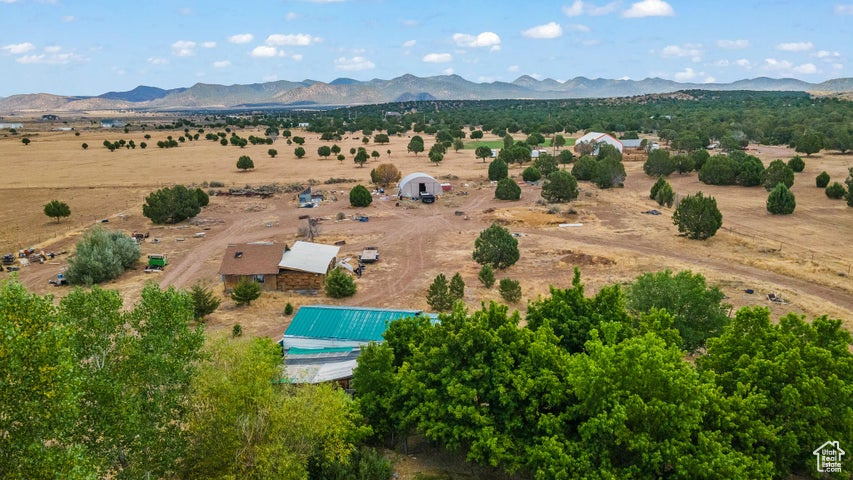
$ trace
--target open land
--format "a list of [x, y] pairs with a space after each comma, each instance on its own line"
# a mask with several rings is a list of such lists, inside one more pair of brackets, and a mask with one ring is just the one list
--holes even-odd
[[[475, 237], [493, 221], [503, 224], [518, 237], [521, 261], [496, 275], [521, 281], [524, 299], [513, 307], [524, 313], [526, 302], [548, 293], [549, 286], [564, 288], [570, 286], [574, 267], [580, 268], [588, 294], [607, 284], [628, 282], [645, 271], [691, 269], [721, 287], [732, 306], [761, 305], [769, 307], [775, 319], [789, 312], [840, 318], [853, 331], [853, 257], [848, 244], [853, 235], [853, 210], [842, 201], [829, 200], [814, 184], [814, 177], [825, 169], [835, 181], [842, 181], [853, 162], [853, 155], [824, 152], [808, 157], [792, 188], [798, 203], [793, 216], [773, 216], [765, 211], [766, 192], [762, 187], [711, 186], [700, 183], [695, 173], [669, 177], [678, 197], [699, 191], [715, 196], [723, 216], [723, 229], [706, 242], [679, 237], [671, 219], [672, 209], [662, 208], [647, 197], [654, 180], [643, 173], [642, 162], [626, 162], [627, 180], [624, 188], [602, 190], [582, 181], [578, 200], [554, 207], [537, 205], [541, 187], [522, 183], [520, 167], [510, 166], [510, 174], [522, 187], [521, 201], [497, 201], [487, 175], [487, 163], [474, 158], [473, 150], [448, 151], [440, 165], [431, 164], [424, 153], [415, 156], [405, 150], [411, 134], [392, 136], [390, 144], [366, 146], [381, 153], [381, 158], [358, 168], [348, 154], [345, 161], [318, 158], [319, 135], [294, 129], [294, 134], [306, 137], [306, 158], [297, 159], [282, 137], [271, 146], [227, 147], [202, 139], [168, 149], [156, 148], [156, 142], [183, 132], [149, 129], [150, 141], [142, 131], [104, 130], [80, 123], [78, 137], [74, 132], [30, 129], [24, 126], [31, 143], [23, 146], [21, 136], [0, 132], [0, 161], [4, 170], [0, 193], [0, 254], [34, 246], [43, 251], [70, 251], [83, 231], [106, 220], [105, 227], [150, 233], [141, 253], [165, 253], [171, 262], [163, 273], [146, 274], [140, 266], [104, 286], [119, 290], [130, 306], [147, 280], [184, 289], [201, 280], [221, 292], [218, 269], [227, 244], [254, 241], [294, 242], [305, 213], [321, 219], [318, 243], [344, 242], [340, 257], [356, 257], [365, 246], [379, 246], [382, 261], [367, 267], [354, 297], [340, 300], [279, 292], [267, 293], [249, 307], [237, 307], [228, 299], [208, 320], [209, 328], [228, 328], [239, 322], [247, 334], [280, 338], [289, 318], [282, 315], [283, 306], [319, 303], [428, 309], [424, 296], [435, 275], [460, 272], [467, 286], [464, 300], [472, 310], [488, 300], [500, 301], [496, 288], [487, 291], [477, 280], [478, 265], [470, 258]], [[225, 183], [225, 189], [251, 185], [307, 183], [313, 178], [328, 197], [317, 209], [299, 209], [295, 193], [277, 194], [270, 198], [215, 196], [198, 217], [178, 225], [154, 226], [140, 212], [146, 195], [156, 189], [180, 183], [205, 187], [211, 180]], [[454, 188], [430, 206], [378, 194], [369, 208], [350, 207], [347, 193], [355, 183], [369, 184], [371, 167], [390, 161], [404, 174], [422, 170]], [[67, 261], [68, 254], [20, 269], [19, 279], [33, 291], [61, 296], [69, 290], [48, 285]], [[70, 204], [72, 216], [57, 223], [43, 215], [42, 206], [54, 198]], [[750, 152], [765, 162], [795, 155], [789, 148], [751, 145]], [[106, 150], [103, 140], [147, 141], [149, 148]], [[337, 142], [344, 153], [363, 144], [359, 133]], [[243, 173], [234, 166], [239, 155], [250, 155], [257, 168]], [[263, 130], [237, 130], [240, 137], [262, 136]], [[766, 297], [772, 291], [789, 303], [770, 303]], [[356, 180], [337, 184], [321, 183], [332, 177]], [[368, 223], [351, 220], [356, 213], [369, 216]], [[651, 208], [664, 212], [659, 217], [640, 213]], [[269, 147], [279, 150], [275, 159], [266, 155]], [[434, 138], [423, 134], [428, 148]], [[488, 133], [483, 141], [500, 140]], [[559, 227], [567, 222], [581, 227]]]

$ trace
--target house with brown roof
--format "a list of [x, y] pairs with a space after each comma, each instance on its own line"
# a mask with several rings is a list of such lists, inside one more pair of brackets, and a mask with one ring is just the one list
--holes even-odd
[[309, 242], [297, 241], [292, 247], [271, 242], [259, 242], [229, 245], [226, 250], [219, 270], [226, 292], [230, 291], [240, 280], [244, 279], [261, 284], [262, 290], [269, 291], [314, 291], [323, 289], [326, 273], [335, 266], [339, 247]]
[[279, 262], [287, 245], [268, 242], [257, 242], [253, 243], [235, 244], [227, 246], [219, 271], [223, 281], [226, 292], [230, 291], [242, 279], [253, 281], [260, 284], [262, 290], [271, 291], [278, 290], [277, 277], [279, 273]]

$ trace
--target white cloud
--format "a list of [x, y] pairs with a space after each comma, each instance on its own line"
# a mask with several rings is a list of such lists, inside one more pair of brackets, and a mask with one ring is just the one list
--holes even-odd
[[590, 32], [591, 30], [588, 26], [581, 24], [572, 24], [570, 25], [569, 25], [568, 29], [572, 31], [583, 32]]
[[83, 57], [77, 54], [69, 52], [62, 53], [57, 53], [33, 55], [27, 55], [17, 58], [16, 62], [24, 64], [67, 64], [73, 62], [80, 61], [84, 59]]
[[422, 58], [422, 61], [428, 63], [446, 63], [452, 61], [452, 55], [448, 53], [429, 53]]
[[832, 52], [824, 50], [819, 51], [815, 53], [816, 58], [826, 59], [831, 57], [835, 58], [840, 57], [840, 53], [837, 51], [832, 51]]
[[8, 3], [6, 4], [16, 3], [17, 0], [0, 0], [0, 3]]
[[299, 18], [301, 16], [300, 15], [294, 12], [288, 12], [285, 17], [285, 18], [287, 21], [291, 21]]
[[461, 33], [455, 33], [452, 38], [457, 45], [463, 47], [471, 47], [475, 48], [480, 47], [489, 47], [500, 46], [501, 42], [500, 38], [496, 33], [487, 31], [488, 32], [483, 32], [475, 36]]
[[440, 72], [444, 75], [453, 75], [455, 71], [454, 70], [453, 68], [447, 68], [445, 69], [444, 69]]
[[702, 45], [698, 44], [685, 44], [683, 45], [668, 45], [661, 50], [661, 56], [668, 58], [673, 57], [690, 57], [695, 61], [701, 60], [702, 50]]
[[853, 4], [837, 4], [834, 10], [835, 14], [840, 15], [853, 15]]
[[215, 48], [216, 46], [216, 42], [214, 41], [207, 41], [205, 42], [204, 42], [200, 45], [204, 48]]
[[416, 40], [408, 40], [401, 45], [406, 48], [410, 48], [416, 45]]
[[674, 74], [674, 79], [678, 81], [689, 81], [695, 78], [699, 75], [704, 75], [704, 73], [699, 73], [695, 72], [692, 68], [687, 67], [682, 71]]
[[25, 43], [13, 44], [7, 45], [0, 48], [10, 54], [16, 55], [25, 53], [33, 50], [37, 47], [35, 45], [29, 42], [23, 42]]
[[262, 58], [267, 58], [274, 57], [279, 55], [279, 51], [276, 47], [268, 46], [256, 46], [250, 53], [251, 57]]
[[635, 3], [627, 10], [623, 12], [622, 16], [628, 18], [638, 18], [656, 16], [674, 16], [675, 13], [672, 7], [666, 2], [662, 0], [643, 0], [643, 1]]
[[749, 47], [749, 41], [744, 39], [729, 40], [723, 39], [717, 41], [717, 46], [721, 48], [732, 49], [743, 49]]
[[714, 61], [714, 66], [719, 67], [727, 67], [731, 64], [730, 63], [727, 59], [722, 59], [715, 62]]
[[702, 81], [705, 83], [713, 83], [717, 80], [712, 76], [708, 76]]
[[291, 54], [291, 59], [298, 62], [303, 60], [303, 55], [301, 54], [293, 54], [292, 56]]
[[60, 46], [48, 46], [44, 48], [44, 51], [48, 53], [57, 53], [61, 51], [62, 47]]
[[307, 46], [322, 41], [321, 37], [315, 37], [309, 34], [298, 33], [296, 34], [272, 34], [268, 36], [265, 42], [267, 45], [280, 46]]
[[341, 57], [334, 60], [335, 69], [345, 71], [356, 71], [371, 70], [375, 68], [375, 64], [371, 61], [361, 56], [355, 56], [351, 58]]
[[255, 37], [250, 33], [244, 33], [242, 34], [238, 34], [232, 35], [228, 37], [228, 42], [235, 44], [243, 44], [251, 42]]
[[563, 13], [567, 16], [573, 17], [576, 16], [580, 16], [583, 12], [583, 0], [575, 0], [571, 6], [566, 6], [562, 7]]
[[153, 65], [165, 65], [169, 63], [168, 59], [155, 57], [151, 57], [147, 59], [147, 62]]
[[751, 62], [747, 59], [742, 58], [735, 61], [734, 63], [739, 66], [746, 68], [750, 68], [751, 66]]
[[521, 68], [517, 65], [510, 65], [507, 70], [510, 72], [518, 72], [520, 69]]
[[797, 73], [804, 74], [813, 74], [818, 72], [818, 71], [815, 65], [811, 63], [807, 63], [794, 67], [793, 71]]
[[601, 42], [600, 40], [590, 39], [589, 40], [585, 40], [581, 42], [582, 45], [587, 46], [594, 46], [600, 44]]
[[185, 57], [194, 55], [195, 53], [196, 42], [190, 41], [181, 40], [173, 43], [172, 46], [172, 51], [173, 55], [181, 57]]
[[70, 15], [66, 15], [68, 16], [63, 16], [61, 20], [66, 23], [69, 23], [75, 21], [75, 17]]
[[836, 70], [842, 70], [844, 67], [844, 65], [840, 63], [835, 63], [831, 66]]
[[778, 60], [774, 58], [766, 58], [763, 65], [766, 69], [777, 70], [787, 70], [791, 69], [794, 65], [790, 62], [785, 60]]
[[544, 39], [548, 39], [560, 37], [562, 34], [562, 27], [555, 22], [550, 22], [547, 24], [541, 25], [530, 28], [521, 32], [523, 36], [530, 38]]
[[216, 61], [213, 63], [213, 67], [216, 68], [225, 68], [230, 66], [231, 62], [227, 60], [223, 60], [221, 61]]
[[262, 81], [267, 82], [277, 81], [278, 79], [278, 75], [276, 74], [269, 74], [262, 77]]
[[776, 45], [776, 49], [783, 51], [792, 52], [800, 52], [809, 50], [813, 48], [813, 44], [810, 42], [790, 42], [788, 43], [781, 43]]

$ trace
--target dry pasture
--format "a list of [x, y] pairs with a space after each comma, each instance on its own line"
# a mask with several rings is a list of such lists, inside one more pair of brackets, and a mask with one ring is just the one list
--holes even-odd
[[[435, 275], [460, 272], [467, 285], [465, 301], [473, 309], [483, 301], [500, 300], [496, 288], [486, 291], [476, 279], [479, 266], [470, 258], [475, 237], [493, 221], [501, 222], [518, 235], [521, 260], [497, 277], [521, 280], [524, 300], [513, 307], [524, 311], [526, 302], [548, 293], [549, 285], [564, 288], [570, 284], [574, 267], [578, 265], [589, 293], [606, 284], [627, 282], [646, 271], [691, 269], [723, 288], [732, 306], [768, 305], [776, 317], [791, 311], [811, 316], [824, 314], [843, 319], [847, 328], [853, 330], [853, 259], [848, 244], [853, 232], [853, 208], [829, 199], [814, 184], [814, 177], [823, 170], [841, 182], [853, 161], [853, 155], [822, 152], [806, 159], [806, 170], [796, 175], [797, 210], [790, 216], [772, 216], [764, 209], [767, 193], [763, 188], [715, 187], [701, 184], [694, 174], [669, 178], [679, 196], [700, 190], [717, 198], [725, 227], [704, 243], [679, 237], [669, 209], [658, 207], [647, 195], [654, 180], [643, 174], [641, 162], [626, 162], [628, 178], [624, 189], [601, 190], [582, 181], [580, 198], [553, 213], [536, 204], [540, 188], [521, 183], [521, 168], [512, 165], [509, 172], [522, 186], [522, 201], [496, 201], [487, 176], [487, 164], [474, 158], [473, 150], [449, 151], [440, 165], [430, 164], [425, 154], [415, 155], [405, 152], [410, 134], [392, 138], [389, 145], [366, 145], [382, 155], [361, 168], [354, 164], [348, 149], [364, 145], [358, 133], [338, 143], [348, 160], [320, 159], [316, 148], [324, 144], [315, 133], [293, 131], [306, 138], [306, 158], [297, 159], [281, 137], [271, 146], [227, 147], [202, 139], [170, 149], [157, 149], [156, 142], [183, 132], [149, 130], [150, 140], [141, 131], [101, 130], [79, 123], [81, 135], [25, 125], [24, 133], [33, 141], [25, 147], [17, 137], [0, 132], [0, 159], [4, 173], [0, 193], [0, 254], [32, 246], [49, 251], [71, 250], [81, 232], [106, 218], [106, 227], [151, 233], [142, 253], [166, 253], [171, 263], [162, 274], [145, 274], [140, 267], [106, 286], [120, 290], [128, 302], [134, 302], [144, 281], [156, 280], [163, 286], [188, 287], [198, 280], [219, 287], [217, 270], [228, 243], [267, 240], [295, 242], [301, 214], [321, 217], [319, 242], [346, 241], [340, 256], [355, 257], [365, 245], [380, 246], [381, 261], [367, 267], [354, 297], [342, 300], [279, 293], [267, 294], [249, 307], [237, 308], [228, 299], [209, 320], [211, 328], [229, 328], [239, 321], [247, 334], [279, 337], [286, 326], [283, 304], [327, 303], [428, 309], [425, 293]], [[266, 199], [219, 196], [193, 221], [171, 226], [154, 226], [140, 214], [144, 197], [153, 190], [178, 183], [198, 185], [211, 181], [224, 182], [227, 186], [300, 183], [337, 177], [368, 185], [370, 169], [379, 163], [392, 162], [405, 174], [421, 170], [453, 185], [453, 191], [431, 206], [376, 196], [370, 208], [350, 208], [347, 195], [354, 182], [315, 186], [334, 198], [313, 209], [299, 209], [294, 194], [282, 194]], [[68, 258], [64, 254], [50, 262], [22, 268], [19, 276], [32, 291], [61, 295], [68, 290], [47, 285]], [[42, 206], [54, 198], [70, 204], [72, 216], [57, 223], [43, 215]], [[752, 146], [763, 162], [790, 158], [795, 152], [782, 147]], [[146, 149], [108, 151], [101, 142], [122, 139], [149, 143]], [[257, 168], [240, 173], [235, 166], [239, 155], [250, 155]], [[784, 306], [766, 301], [770, 291], [790, 302]], [[369, 223], [350, 220], [354, 213], [369, 215]], [[262, 130], [240, 130], [239, 136], [262, 135]], [[657, 217], [640, 213], [655, 207], [664, 213]], [[266, 155], [269, 147], [279, 150], [276, 159]], [[558, 227], [562, 223], [583, 223], [582, 227]], [[335, 220], [340, 211], [348, 218]], [[434, 141], [424, 136], [428, 148]]]

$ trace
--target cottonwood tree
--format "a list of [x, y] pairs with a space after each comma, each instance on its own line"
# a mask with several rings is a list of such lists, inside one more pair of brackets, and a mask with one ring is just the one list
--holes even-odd
[[401, 179], [401, 173], [394, 164], [381, 164], [371, 170], [371, 181], [378, 186], [386, 187], [397, 182]]
[[475, 241], [474, 250], [472, 255], [474, 260], [481, 265], [489, 265], [495, 268], [501, 269], [505, 269], [516, 263], [519, 259], [518, 240], [511, 235], [507, 229], [497, 224], [493, 224], [482, 232]]

